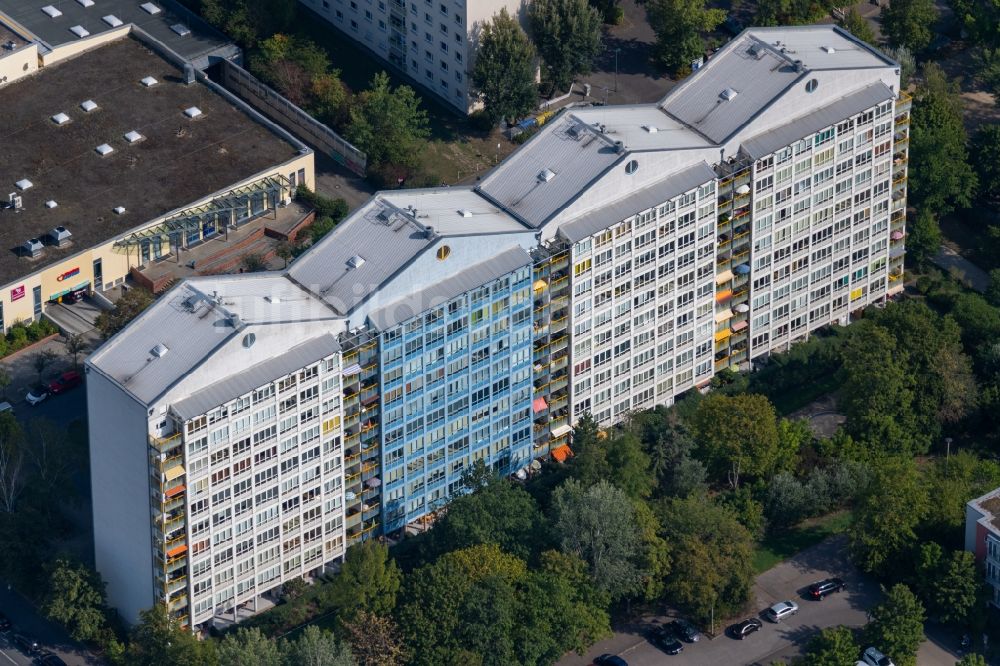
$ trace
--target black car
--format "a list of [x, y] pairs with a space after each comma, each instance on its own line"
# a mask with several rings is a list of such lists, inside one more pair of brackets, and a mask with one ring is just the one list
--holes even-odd
[[689, 643], [697, 642], [701, 637], [700, 633], [695, 626], [688, 621], [683, 619], [677, 619], [669, 624], [676, 636]]
[[36, 640], [21, 634], [13, 634], [12, 641], [15, 646], [27, 655], [36, 654], [40, 649], [40, 645]]
[[763, 623], [759, 619], [753, 618], [748, 618], [742, 622], [730, 627], [730, 632], [733, 638], [741, 640], [758, 631], [763, 627]]
[[11, 629], [12, 625], [10, 621], [4, 613], [0, 612], [0, 631], [6, 631]]
[[651, 643], [668, 654], [672, 655], [676, 655], [683, 651], [683, 645], [671, 629], [665, 626], [656, 628], [650, 638]]
[[810, 598], [817, 600], [821, 600], [826, 596], [832, 593], [843, 591], [846, 587], [846, 583], [840, 578], [829, 578], [815, 583], [809, 586], [808, 591]]
[[40, 666], [67, 666], [66, 662], [57, 655], [51, 652], [47, 652], [38, 658], [36, 663]]
[[616, 655], [610, 654], [604, 654], [594, 659], [594, 664], [597, 666], [628, 666], [627, 662], [622, 658]]

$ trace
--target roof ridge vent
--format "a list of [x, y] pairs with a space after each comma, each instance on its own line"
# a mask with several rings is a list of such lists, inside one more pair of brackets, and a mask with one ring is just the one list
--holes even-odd
[[726, 101], [730, 101], [736, 98], [739, 93], [738, 91], [731, 87], [726, 87], [720, 94], [721, 98]]
[[542, 182], [549, 182], [555, 178], [556, 174], [555, 172], [548, 168], [544, 168], [538, 175], [538, 180]]

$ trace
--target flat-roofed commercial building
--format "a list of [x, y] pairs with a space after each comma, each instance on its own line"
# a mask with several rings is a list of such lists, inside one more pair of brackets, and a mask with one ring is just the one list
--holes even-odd
[[[183, 440], [171, 482], [185, 474], [183, 516], [173, 516], [172, 548], [188, 547], [176, 587], [177, 611], [199, 627], [288, 578], [308, 573], [341, 552], [335, 544], [307, 564], [297, 558], [304, 510], [325, 527], [311, 542], [349, 543], [432, 520], [436, 510], [464, 491], [462, 473], [480, 460], [500, 474], [524, 475], [540, 457], [566, 458], [575, 422], [587, 412], [609, 426], [632, 410], [671, 404], [683, 391], [704, 386], [722, 368], [743, 369], [831, 324], [842, 324], [901, 289], [909, 100], [899, 89], [899, 66], [836, 27], [746, 30], [659, 104], [566, 110], [474, 187], [381, 192], [281, 273], [182, 283], [88, 361], [92, 405], [104, 395], [135, 395], [143, 373], [169, 366], [171, 375], [142, 397], [128, 440], [142, 448], [164, 428]], [[97, 531], [98, 552], [126, 540], [135, 547], [135, 559], [103, 571], [115, 604], [122, 590], [154, 579], [148, 543], [136, 539], [150, 519], [136, 511], [129, 534]], [[270, 366], [279, 349], [235, 342], [259, 329], [282, 336], [281, 350], [314, 347], [325, 353], [318, 378], [310, 375], [315, 352]], [[235, 491], [250, 480], [261, 501], [250, 532], [229, 533]], [[162, 341], [158, 319], [175, 313], [224, 323], [190, 327], [189, 344]], [[316, 419], [320, 427], [319, 477], [303, 468], [303, 430]], [[234, 434], [233, 409], [268, 415], [276, 400], [278, 429], [254, 416]], [[279, 557], [276, 578], [258, 569], [263, 551]], [[112, 454], [92, 445], [95, 479]], [[257, 539], [260, 529], [290, 549], [279, 553]], [[95, 526], [115, 492], [99, 502], [95, 491]], [[226, 390], [205, 389], [207, 367]], [[207, 305], [186, 313], [193, 289]], [[146, 484], [142, 461], [135, 459], [135, 483]], [[156, 481], [155, 502], [177, 496], [160, 493], [168, 481]], [[159, 344], [172, 349], [168, 365], [156, 351]], [[108, 435], [92, 424], [92, 439]], [[127, 618], [142, 606], [132, 598]]]
[[187, 72], [133, 37], [108, 35], [106, 40], [79, 54], [57, 60], [3, 88], [5, 107], [0, 117], [0, 133], [9, 138], [0, 145], [0, 177], [7, 186], [0, 215], [0, 243], [6, 256], [0, 263], [0, 329], [7, 330], [15, 321], [38, 319], [48, 303], [76, 289], [98, 292], [121, 283], [131, 270], [171, 256], [175, 261], [184, 248], [226, 236], [230, 229], [275, 210], [292, 196], [296, 183], [314, 184], [312, 151], [199, 74]]

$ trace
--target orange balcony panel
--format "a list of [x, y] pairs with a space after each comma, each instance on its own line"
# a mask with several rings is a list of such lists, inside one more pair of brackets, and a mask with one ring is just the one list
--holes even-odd
[[183, 554], [187, 551], [187, 544], [182, 544], [171, 549], [166, 552], [168, 559], [172, 559], [179, 556]]
[[184, 484], [182, 484], [170, 489], [165, 492], [165, 495], [168, 499], [173, 498], [183, 493], [186, 488]]
[[720, 291], [716, 293], [715, 299], [718, 304], [732, 297], [734, 291], [730, 289], [726, 289]]

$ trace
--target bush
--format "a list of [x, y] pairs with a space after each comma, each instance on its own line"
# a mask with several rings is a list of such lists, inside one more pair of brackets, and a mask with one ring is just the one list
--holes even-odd
[[300, 185], [296, 192], [296, 198], [315, 209], [317, 218], [327, 217], [332, 218], [334, 224], [338, 222], [346, 216], [349, 209], [345, 200], [341, 198], [331, 198], [314, 192], [304, 185]]
[[487, 133], [491, 131], [495, 125], [484, 109], [481, 109], [476, 111], [469, 116], [469, 123], [472, 129], [479, 132]]

